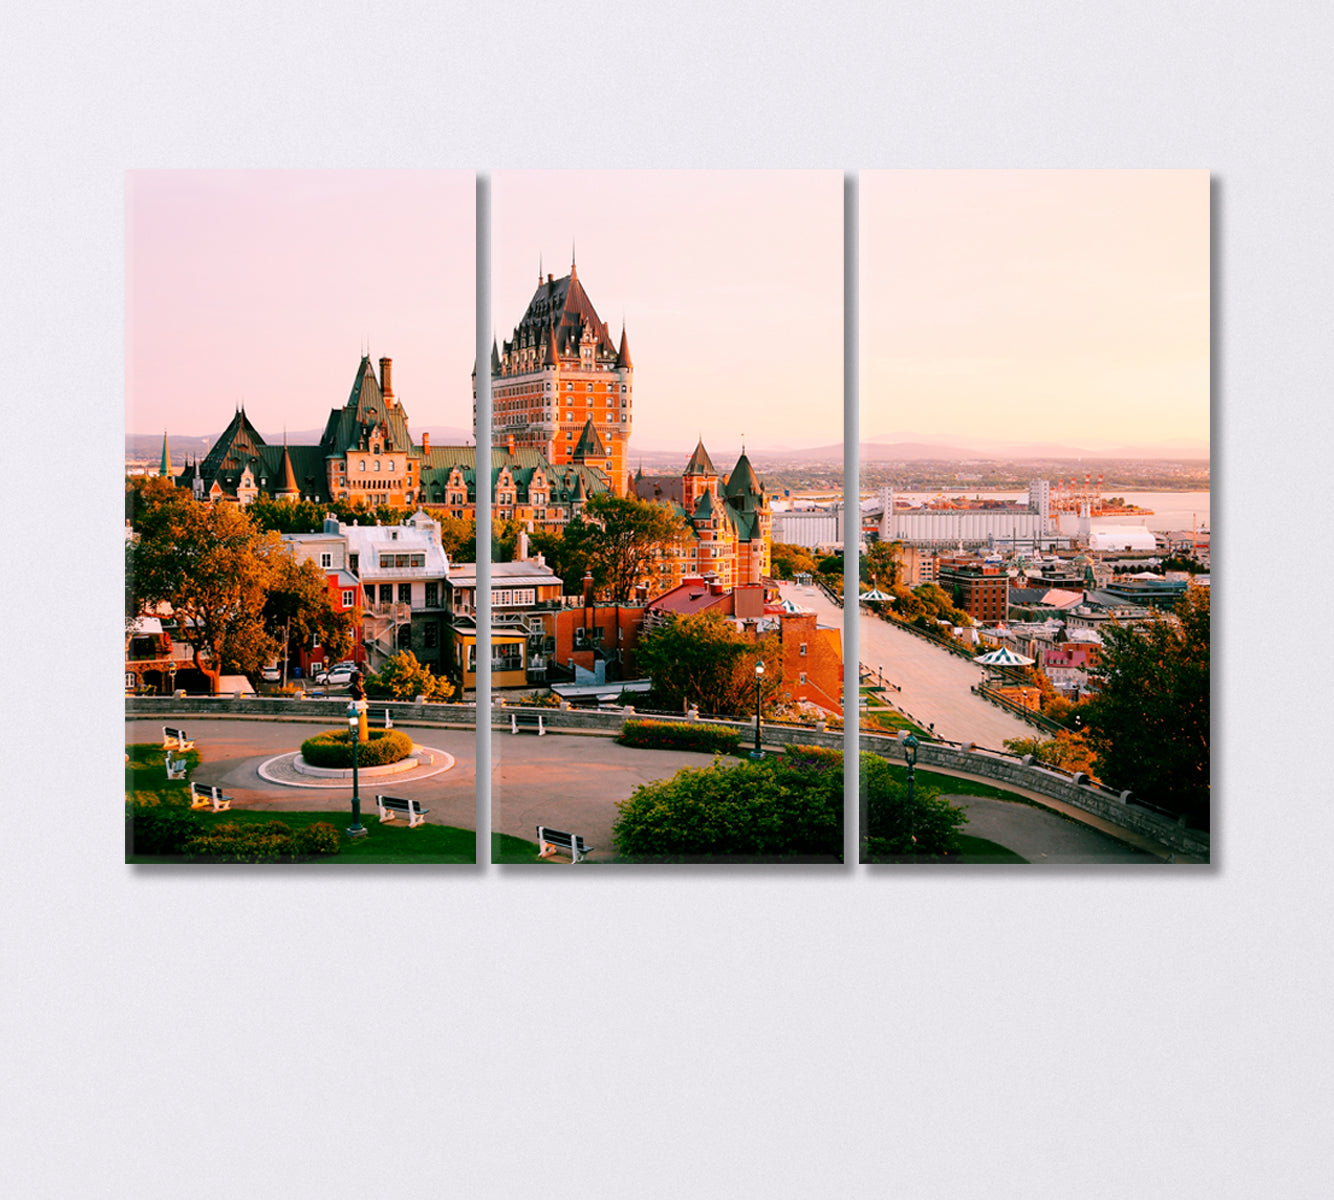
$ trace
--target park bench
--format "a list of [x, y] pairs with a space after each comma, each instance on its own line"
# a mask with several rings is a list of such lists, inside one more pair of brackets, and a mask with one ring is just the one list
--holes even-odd
[[194, 742], [188, 739], [185, 730], [163, 726], [163, 750], [177, 749], [183, 753], [194, 747]]
[[215, 813], [223, 811], [229, 808], [234, 798], [224, 795], [220, 787], [203, 785], [191, 780], [192, 809], [209, 808]]
[[408, 816], [410, 828], [423, 824], [425, 812], [430, 811], [423, 808], [419, 800], [401, 798], [384, 795], [376, 795], [376, 800], [379, 811], [380, 822], [392, 821], [400, 813]]
[[539, 736], [543, 736], [545, 732], [543, 714], [539, 712], [511, 712], [511, 734], [517, 734], [521, 728], [535, 728]]
[[570, 854], [572, 864], [580, 862], [592, 848], [585, 843], [581, 836], [536, 825], [539, 844], [539, 857], [548, 858], [558, 851]]
[[165, 757], [165, 766], [168, 779], [184, 779], [187, 767], [187, 760], [183, 757], [173, 759], [172, 754], [169, 750]]

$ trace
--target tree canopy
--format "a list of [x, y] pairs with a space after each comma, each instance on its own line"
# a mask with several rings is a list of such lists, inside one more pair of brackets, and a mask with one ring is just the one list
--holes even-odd
[[601, 492], [591, 497], [580, 513], [565, 527], [558, 548], [549, 535], [534, 538], [534, 543], [563, 577], [567, 594], [579, 591], [585, 571], [592, 574], [595, 588], [613, 602], [626, 603], [632, 598], [636, 584], [656, 578], [655, 567], [664, 553], [682, 544], [688, 531], [683, 518], [665, 505]]
[[336, 654], [351, 648], [353, 618], [335, 611], [320, 571], [309, 564], [298, 566], [277, 532], [258, 529], [247, 511], [234, 504], [201, 502], [162, 478], [135, 479], [126, 489], [127, 514], [134, 536], [126, 540], [126, 621], [165, 603], [177, 622], [176, 637], [192, 647], [195, 666], [216, 686], [220, 673], [253, 674], [280, 653], [290, 619], [293, 641], [319, 639]]
[[781, 643], [776, 635], [767, 635], [754, 642], [722, 615], [710, 612], [676, 617], [642, 634], [635, 654], [640, 672], [652, 678], [655, 701], [672, 710], [694, 704], [705, 714], [748, 716], [754, 712], [756, 662], [763, 661], [765, 669], [761, 694], [761, 705], [771, 705], [782, 682]]
[[1103, 647], [1100, 666], [1104, 679], [1102, 688], [1087, 705], [1089, 728], [1086, 737], [1097, 753], [1100, 777], [1112, 787], [1131, 790], [1138, 796], [1208, 826], [1210, 798], [1210, 589], [1190, 588], [1170, 616], [1164, 615], [1145, 625], [1124, 626], [1113, 623], [1102, 631]]

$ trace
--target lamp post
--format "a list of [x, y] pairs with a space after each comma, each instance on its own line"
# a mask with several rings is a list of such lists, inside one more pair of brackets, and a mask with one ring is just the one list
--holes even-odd
[[347, 715], [352, 751], [353, 793], [351, 802], [352, 810], [352, 824], [346, 831], [349, 837], [356, 838], [366, 836], [367, 830], [361, 825], [358, 771], [358, 758], [360, 714], [357, 704], [354, 700], [348, 706]]
[[764, 673], [764, 665], [762, 661], [757, 661], [755, 668], [756, 705], [756, 723], [755, 746], [750, 755], [751, 759], [758, 761], [764, 757], [761, 745], [761, 686]]
[[907, 769], [908, 789], [908, 807], [911, 853], [915, 861], [915, 852], [916, 844], [914, 827], [915, 823], [914, 784], [915, 767], [919, 742], [910, 732], [904, 741], [904, 752]]

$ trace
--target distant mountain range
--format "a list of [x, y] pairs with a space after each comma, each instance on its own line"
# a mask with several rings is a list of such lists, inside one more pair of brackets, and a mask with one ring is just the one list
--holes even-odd
[[[1062, 443], [1006, 441], [986, 439], [934, 440], [927, 436], [906, 433], [868, 438], [861, 441], [860, 460], [867, 462], [1022, 460], [1038, 459], [1073, 460], [1209, 460], [1209, 443], [1183, 439], [1154, 444], [1093, 445], [1080, 447]], [[842, 461], [844, 448], [841, 442], [812, 447], [750, 446], [747, 453], [753, 460], [775, 462], [813, 460]], [[220, 433], [205, 436], [168, 434], [173, 464], [179, 467], [187, 455], [202, 455], [216, 440]], [[630, 459], [636, 464], [641, 456], [646, 467], [688, 458], [693, 445], [670, 449], [641, 447], [632, 440]], [[126, 459], [141, 461], [160, 457], [162, 433], [126, 435]], [[413, 430], [418, 439], [424, 431], [435, 446], [472, 444], [472, 431], [460, 427], [436, 425]], [[719, 468], [728, 470], [741, 451], [719, 447], [708, 448]], [[287, 432], [288, 442], [311, 445], [320, 439], [322, 428]], [[262, 433], [267, 443], [281, 445], [283, 433]]]

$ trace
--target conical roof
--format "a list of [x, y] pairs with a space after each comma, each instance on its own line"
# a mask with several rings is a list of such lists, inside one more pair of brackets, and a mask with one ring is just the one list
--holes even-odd
[[707, 475], [716, 477], [718, 473], [703, 445], [701, 437], [683, 473], [685, 475]]
[[615, 364], [617, 368], [626, 369], [632, 369], [633, 366], [628, 346], [628, 341], [625, 328], [623, 323], [620, 343]]
[[607, 452], [592, 418], [588, 417], [572, 453], [572, 457], [576, 460], [589, 457], [606, 458]]
[[168, 438], [167, 433], [164, 429], [161, 460], [159, 470], [159, 476], [170, 477], [172, 473], [168, 444]]
[[744, 450], [729, 478], [724, 492], [729, 498], [742, 502], [744, 507], [751, 507], [743, 502], [748, 499], [758, 499], [762, 494], [762, 487]]
[[281, 484], [277, 491], [278, 495], [299, 494], [300, 490], [297, 483], [289, 451], [286, 443], [284, 443], [280, 468], [281, 476]]

